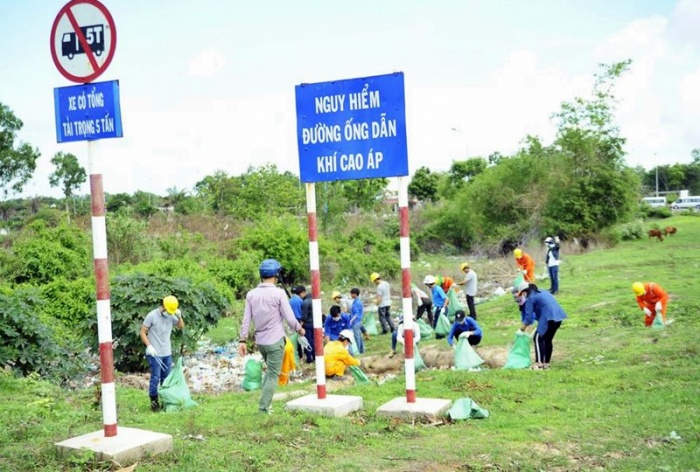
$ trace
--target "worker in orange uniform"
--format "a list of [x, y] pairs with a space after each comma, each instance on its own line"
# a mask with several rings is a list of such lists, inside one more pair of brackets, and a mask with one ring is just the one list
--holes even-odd
[[514, 254], [518, 268], [522, 273], [526, 282], [535, 284], [535, 263], [533, 259], [527, 254], [523, 252], [519, 247], [514, 250]]
[[665, 325], [666, 321], [666, 311], [668, 300], [668, 294], [660, 285], [650, 282], [635, 282], [632, 286], [632, 290], [636, 297], [638, 305], [643, 311], [645, 315], [645, 326], [650, 327], [654, 320], [655, 316], [662, 315], [662, 320]]

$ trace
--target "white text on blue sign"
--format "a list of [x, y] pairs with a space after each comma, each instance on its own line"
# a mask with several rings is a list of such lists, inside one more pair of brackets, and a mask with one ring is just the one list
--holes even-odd
[[300, 157], [301, 180], [307, 182], [407, 175], [407, 162], [403, 74], [391, 74], [383, 76], [298, 86], [297, 91], [297, 104], [298, 142]]

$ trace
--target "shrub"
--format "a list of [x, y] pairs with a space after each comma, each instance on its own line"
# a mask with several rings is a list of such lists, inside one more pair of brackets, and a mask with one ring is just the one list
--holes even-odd
[[[158, 306], [165, 295], [172, 294], [178, 298], [185, 323], [185, 328], [182, 332], [177, 329], [173, 330], [172, 343], [175, 352], [178, 346], [183, 350], [194, 352], [198, 339], [212, 326], [216, 324], [221, 316], [228, 310], [229, 304], [225, 297], [211, 284], [194, 282], [190, 279], [134, 273], [115, 277], [111, 289], [112, 329], [114, 344], [113, 352], [115, 368], [122, 371], [143, 371], [147, 365], [144, 354], [144, 346], [140, 338], [141, 325], [147, 314]], [[97, 317], [92, 317], [85, 323], [85, 332], [92, 338], [91, 346], [97, 349]]]
[[37, 290], [30, 289], [8, 294], [0, 293], [0, 366], [9, 366], [15, 371], [24, 375], [31, 372], [46, 373], [53, 361], [57, 359], [60, 351], [53, 339], [51, 330], [39, 321], [37, 314], [44, 303]]
[[641, 239], [645, 234], [645, 228], [643, 222], [640, 220], [634, 220], [636, 221], [616, 226], [619, 230], [621, 240], [632, 240]]
[[256, 261], [258, 265], [263, 259], [272, 258], [278, 260], [286, 270], [286, 274], [291, 281], [305, 280], [308, 276], [309, 271], [308, 240], [308, 235], [301, 219], [291, 216], [284, 216], [277, 218], [270, 218], [262, 224], [252, 225], [245, 231], [242, 237], [234, 241], [229, 257], [234, 260], [244, 258], [245, 253], [252, 251], [260, 255], [261, 260]]
[[83, 277], [89, 273], [91, 268], [90, 245], [87, 235], [78, 229], [64, 225], [54, 228], [47, 228], [43, 221], [33, 222], [13, 246], [14, 257], [11, 266], [11, 279], [17, 283], [45, 284], [58, 277], [73, 278]]
[[186, 278], [197, 284], [208, 284], [214, 286], [221, 296], [230, 301], [234, 299], [232, 287], [228, 284], [226, 280], [220, 278], [208, 268], [208, 263], [204, 261], [200, 262], [186, 258], [172, 260], [155, 260], [135, 265], [123, 265], [118, 268], [114, 275], [138, 274], [138, 273], [155, 276], [175, 278]]
[[646, 217], [651, 218], [668, 218], [672, 216], [672, 211], [667, 207], [651, 207], [647, 206], [644, 210]]
[[42, 319], [46, 324], [53, 325], [52, 320], [59, 320], [62, 326], [55, 326], [56, 331], [65, 331], [65, 333], [57, 333], [62, 337], [72, 337], [76, 329], [80, 328], [87, 318], [96, 316], [95, 285], [94, 276], [69, 280], [61, 276], [40, 287], [42, 297], [50, 302], [42, 308]]

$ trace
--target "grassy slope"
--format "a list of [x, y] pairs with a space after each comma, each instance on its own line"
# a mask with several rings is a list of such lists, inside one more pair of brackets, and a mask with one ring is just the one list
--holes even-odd
[[[119, 424], [170, 433], [175, 437], [175, 452], [140, 463], [138, 471], [298, 470], [402, 470], [697, 470], [700, 463], [700, 379], [698, 338], [700, 299], [696, 291], [700, 262], [700, 218], [684, 216], [662, 222], [679, 227], [679, 233], [660, 244], [654, 240], [629, 241], [613, 249], [566, 257], [561, 269], [561, 293], [558, 297], [570, 317], [556, 336], [553, 368], [544, 372], [496, 370], [476, 373], [425, 370], [417, 375], [418, 396], [454, 399], [469, 396], [491, 412], [491, 418], [442, 426], [411, 425], [375, 417], [374, 412], [384, 402], [405, 394], [403, 376], [382, 385], [357, 386], [343, 393], [363, 396], [365, 410], [340, 420], [285, 412], [280, 402], [273, 417], [255, 415], [259, 392], [196, 397], [201, 406], [184, 413], [151, 414], [145, 392], [118, 387]], [[68, 463], [57, 458], [52, 443], [101, 428], [101, 411], [93, 406], [93, 391], [67, 393], [35, 380], [18, 380], [0, 375], [0, 445], [0, 470], [102, 470], [86, 458]], [[668, 316], [676, 321], [662, 332], [644, 328], [630, 288], [634, 280], [659, 281], [673, 296]], [[496, 327], [497, 321], [518, 319], [518, 314], [509, 296], [479, 306], [479, 319], [486, 332], [485, 345], [505, 345], [512, 338], [514, 327]], [[384, 352], [390, 341], [385, 337], [370, 340], [370, 352]], [[187, 434], [204, 434], [205, 442], [182, 439]], [[665, 441], [673, 430], [683, 438], [678, 441]]]

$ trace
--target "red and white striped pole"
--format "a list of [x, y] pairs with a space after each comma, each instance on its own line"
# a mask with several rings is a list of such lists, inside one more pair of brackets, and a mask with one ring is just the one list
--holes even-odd
[[312, 302], [314, 338], [314, 345], [317, 386], [317, 395], [318, 399], [326, 399], [325, 366], [323, 347], [322, 308], [320, 295], [321, 291], [319, 254], [318, 250], [315, 183], [306, 183], [306, 189], [307, 212], [308, 220], [309, 248], [310, 270], [312, 290]]
[[414, 325], [412, 315], [412, 308], [410, 258], [409, 223], [408, 202], [408, 182], [405, 177], [398, 177], [398, 190], [400, 229], [400, 255], [402, 274], [402, 305], [404, 332], [405, 362], [406, 394], [406, 399], [407, 403], [415, 403], [416, 399], [415, 369], [414, 350]]
[[101, 379], [101, 396], [104, 432], [105, 437], [112, 437], [117, 435], [116, 396], [115, 391], [113, 361], [113, 342], [112, 338], [107, 243], [105, 212], [105, 202], [103, 186], [103, 177], [99, 168], [98, 141], [92, 139], [88, 143], [88, 155], [91, 195], [93, 249], [96, 285], [96, 300]]

